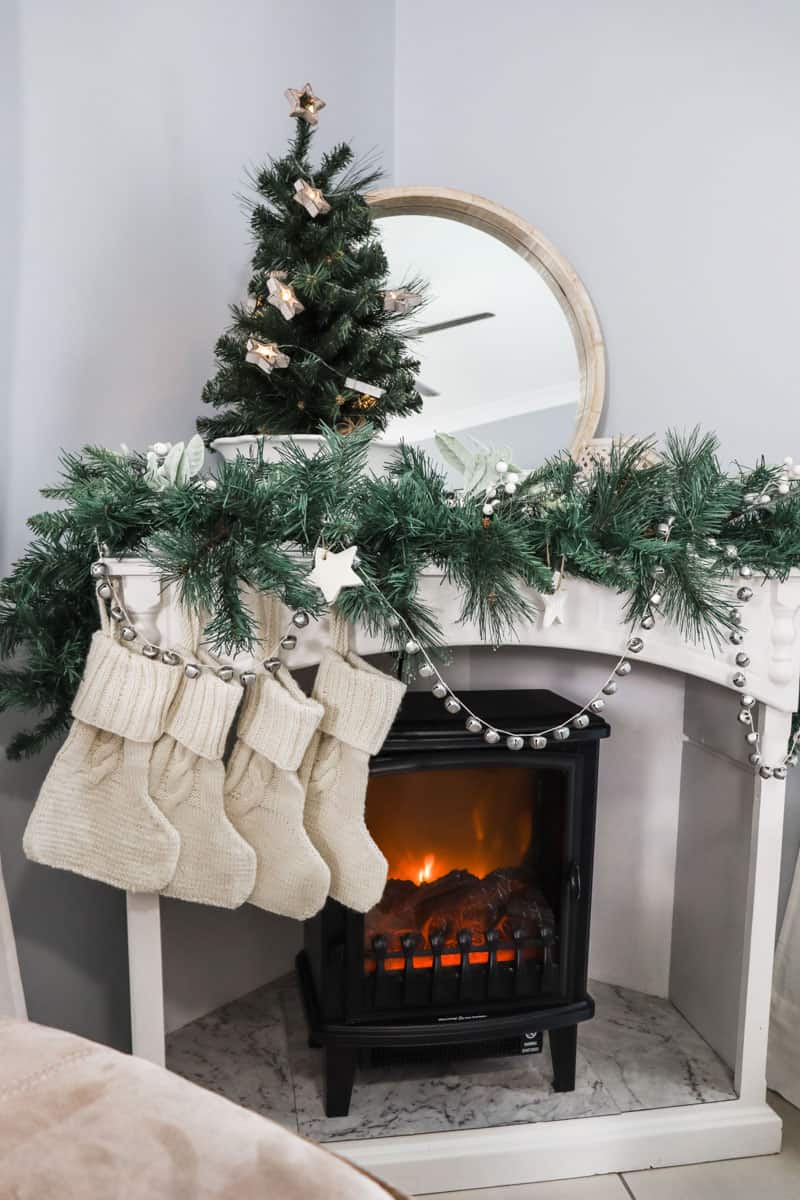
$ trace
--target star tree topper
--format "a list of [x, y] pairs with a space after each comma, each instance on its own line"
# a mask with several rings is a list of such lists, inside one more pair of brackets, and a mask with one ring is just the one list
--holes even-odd
[[351, 546], [337, 553], [324, 547], [316, 547], [314, 554], [314, 566], [306, 578], [321, 590], [327, 603], [334, 603], [344, 587], [363, 586], [363, 581], [353, 569], [353, 564], [357, 551], [357, 546]]
[[311, 83], [306, 83], [302, 89], [287, 88], [284, 94], [292, 106], [289, 116], [304, 119], [309, 125], [315, 126], [318, 122], [318, 114], [326, 105], [325, 101], [314, 95]]

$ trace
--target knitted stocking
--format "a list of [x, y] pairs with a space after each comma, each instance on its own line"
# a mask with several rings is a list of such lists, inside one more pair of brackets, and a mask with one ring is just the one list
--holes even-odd
[[25, 853], [32, 861], [69, 870], [130, 891], [157, 892], [165, 887], [175, 871], [180, 845], [179, 836], [152, 801], [148, 791], [148, 771], [153, 742], [161, 735], [180, 676], [174, 669], [129, 650], [110, 636], [105, 608], [100, 605], [104, 629], [94, 634], [82, 681], [72, 707], [74, 723], [45, 780], [22, 839]]
[[[241, 685], [225, 681], [206, 669], [196, 678], [183, 678], [167, 720], [166, 732], [153, 751], [150, 773], [152, 799], [180, 834], [181, 846], [175, 874], [163, 893], [167, 896], [227, 908], [236, 908], [246, 901], [255, 883], [256, 854], [228, 820], [224, 805], [225, 772], [222, 760], [228, 734], [241, 698]], [[185, 627], [177, 647], [190, 659], [196, 659], [201, 622], [180, 610]]]
[[357, 912], [366, 912], [381, 900], [387, 877], [387, 862], [365, 825], [364, 815], [370, 756], [379, 751], [389, 731], [405, 691], [405, 685], [373, 667], [348, 650], [347, 623], [334, 612], [331, 621], [334, 648], [323, 656], [312, 693], [325, 709], [319, 732], [307, 755], [301, 774], [308, 780], [305, 821], [309, 837], [329, 867], [331, 875], [330, 896]]
[[275, 674], [260, 674], [247, 690], [243, 711], [239, 722], [237, 742], [229, 763], [226, 779], [226, 809], [233, 825], [255, 850], [257, 863], [255, 884], [249, 902], [274, 913], [303, 920], [315, 914], [323, 905], [328, 894], [329, 872], [303, 828], [305, 793], [297, 771], [322, 715], [321, 706], [306, 697], [284, 667]]

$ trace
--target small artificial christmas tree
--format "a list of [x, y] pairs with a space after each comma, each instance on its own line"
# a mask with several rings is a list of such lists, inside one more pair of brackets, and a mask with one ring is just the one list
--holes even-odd
[[421, 400], [414, 381], [419, 364], [407, 351], [404, 318], [420, 299], [420, 287], [387, 293], [388, 264], [365, 193], [381, 175], [370, 166], [353, 165], [354, 153], [347, 143], [333, 147], [314, 171], [308, 157], [321, 106], [308, 83], [302, 90], [287, 90], [297, 128], [286, 157], [270, 161], [253, 178], [260, 199], [252, 207], [251, 225], [256, 241], [249, 305], [232, 307], [233, 324], [216, 344], [217, 373], [204, 387], [203, 400], [220, 412], [198, 420], [198, 429], [208, 443], [216, 437], [249, 434], [317, 433], [324, 424], [345, 433], [368, 420], [376, 430], [384, 429], [389, 418], [420, 410]]

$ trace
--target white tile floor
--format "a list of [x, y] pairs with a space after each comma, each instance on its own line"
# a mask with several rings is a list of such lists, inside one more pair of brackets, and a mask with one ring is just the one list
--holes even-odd
[[769, 1101], [784, 1120], [783, 1150], [780, 1155], [629, 1173], [624, 1175], [609, 1175], [547, 1183], [429, 1195], [425, 1200], [800, 1200], [800, 1112], [773, 1094]]

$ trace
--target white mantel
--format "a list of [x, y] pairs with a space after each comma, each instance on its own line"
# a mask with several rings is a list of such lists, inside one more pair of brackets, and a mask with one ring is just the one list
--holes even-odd
[[[800, 671], [800, 641], [797, 634], [797, 616], [800, 609], [800, 570], [786, 581], [750, 579], [755, 595], [743, 609], [746, 632], [745, 648], [752, 661], [747, 671], [748, 689], [758, 700], [790, 714], [797, 708]], [[620, 656], [625, 651], [624, 598], [607, 588], [578, 578], [566, 580], [565, 621], [543, 628], [540, 619], [520, 623], [515, 632], [516, 644]], [[631, 661], [644, 661], [728, 687], [734, 672], [734, 649], [726, 641], [720, 649], [687, 642], [673, 624], [659, 618], [654, 629], [643, 633], [645, 649]], [[126, 598], [132, 612], [140, 617], [144, 631], [155, 640], [166, 639], [171, 631], [169, 608], [163, 604], [159, 584], [151, 566], [142, 560], [106, 559], [110, 572], [124, 577]], [[457, 590], [431, 567], [422, 574], [419, 597], [432, 608], [448, 646], [477, 646], [483, 642], [476, 624], [458, 621], [460, 605]], [[299, 633], [297, 648], [284, 656], [291, 670], [315, 664], [328, 640], [326, 619]], [[361, 654], [374, 654], [386, 649], [385, 644], [359, 627], [354, 632], [353, 647]], [[521, 586], [520, 590], [537, 612], [542, 612], [544, 599], [534, 591]]]
[[[765, 1103], [765, 1068], [785, 782], [760, 779], [747, 764], [736, 690], [731, 687], [734, 649], [727, 643], [716, 653], [686, 643], [675, 628], [660, 619], [634, 662], [651, 664], [621, 682], [620, 694], [607, 708], [613, 736], [604, 753], [616, 781], [622, 778], [613, 756], [627, 745], [638, 795], [626, 797], [625, 824], [638, 807], [643, 816], [668, 793], [669, 819], [635, 827], [644, 856], [670, 872], [670, 888], [662, 888], [654, 915], [647, 918], [663, 945], [665, 992], [712, 1045], [726, 1044], [734, 1061], [738, 1100], [601, 1117], [479, 1130], [337, 1143], [336, 1150], [409, 1192], [492, 1186], [775, 1152], [780, 1148], [780, 1120]], [[766, 759], [777, 761], [785, 745], [798, 695], [800, 574], [785, 582], [752, 580], [755, 596], [745, 610], [748, 690], [759, 700], [758, 719]], [[516, 630], [519, 647], [539, 648], [550, 663], [563, 650], [617, 658], [626, 646], [622, 599], [603, 587], [570, 579], [564, 621], [545, 630], [537, 620]], [[163, 1062], [163, 1014], [158, 897], [128, 896], [134, 1051]], [[148, 563], [107, 560], [110, 571], [123, 577], [127, 605], [149, 639], [170, 641], [171, 612]], [[453, 588], [432, 570], [421, 581], [422, 596], [434, 609], [449, 645], [480, 646], [478, 630], [457, 621], [458, 601]], [[299, 633], [297, 649], [286, 657], [292, 669], [315, 663], [328, 637], [324, 620]], [[604, 845], [599, 825], [595, 908], [616, 888], [611, 829]], [[514, 652], [505, 646], [496, 659], [525, 662], [525, 675], [503, 668], [512, 687], [530, 686], [531, 649]], [[380, 652], [382, 645], [358, 629], [353, 642], [360, 653]], [[613, 713], [634, 709], [636, 729], [626, 728], [624, 715], [615, 739]], [[657, 667], [672, 672], [677, 687], [661, 692]], [[592, 935], [612, 943], [616, 930], [609, 924]], [[647, 769], [650, 754], [659, 754], [657, 772]], [[601, 813], [615, 798], [601, 795]], [[603, 681], [592, 674], [588, 691]], [[567, 692], [582, 703], [587, 693]], [[626, 876], [624, 861], [615, 868]]]

